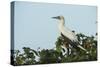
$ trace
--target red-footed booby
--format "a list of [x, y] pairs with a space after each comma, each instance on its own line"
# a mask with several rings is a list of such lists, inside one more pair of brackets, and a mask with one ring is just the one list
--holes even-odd
[[67, 27], [65, 27], [65, 20], [63, 16], [58, 16], [54, 17], [51, 17], [58, 20], [58, 27], [61, 34], [62, 35], [65, 37], [66, 37], [66, 38], [72, 46], [78, 47], [83, 50], [87, 52], [85, 53], [89, 53], [86, 49], [81, 46], [77, 38], [76, 34], [71, 31], [73, 30], [71, 30]]

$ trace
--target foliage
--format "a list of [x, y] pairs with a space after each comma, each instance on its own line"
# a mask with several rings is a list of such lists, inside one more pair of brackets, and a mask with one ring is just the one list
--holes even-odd
[[[14, 65], [23, 65], [38, 64], [43, 64], [58, 63], [72, 62], [87, 61], [92, 61], [97, 60], [97, 41], [94, 36], [87, 36], [81, 33], [77, 34], [77, 36], [78, 40], [81, 45], [82, 46], [89, 51], [89, 54], [88, 54], [82, 50], [78, 48], [77, 49], [73, 47], [70, 48], [71, 52], [70, 50], [70, 54], [69, 55], [67, 51], [67, 54], [62, 54], [66, 51], [60, 46], [64, 46], [63, 45], [65, 42], [63, 36], [59, 36], [57, 39], [56, 44], [55, 42], [56, 48], [57, 49], [42, 49], [41, 51], [37, 51], [28, 47], [23, 47], [23, 53], [18, 50], [15, 50], [14, 53]], [[39, 57], [39, 59], [35, 58], [38, 57]]]

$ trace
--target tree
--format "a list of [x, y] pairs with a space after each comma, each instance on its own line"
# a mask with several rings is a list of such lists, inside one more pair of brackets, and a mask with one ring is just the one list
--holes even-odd
[[[66, 51], [62, 48], [63, 44], [67, 45], [69, 45], [69, 44], [65, 38], [64, 40], [64, 37], [62, 35], [58, 37], [56, 43], [55, 41], [56, 50], [52, 49], [42, 49], [41, 51], [37, 51], [28, 47], [23, 47], [23, 54], [21, 51], [17, 50], [14, 51], [14, 65], [23, 65], [38, 64], [42, 64], [57, 63], [61, 63], [72, 62], [87, 61], [92, 61], [97, 60], [97, 41], [94, 36], [87, 36], [81, 33], [77, 34], [78, 41], [81, 43], [81, 47], [82, 46], [89, 51], [89, 54], [86, 54], [83, 50], [74, 48], [75, 47], [71, 47], [71, 53], [69, 54], [64, 54], [62, 53]], [[39, 57], [38, 62], [36, 58], [36, 57]], [[68, 46], [68, 47], [66, 49], [70, 47]]]

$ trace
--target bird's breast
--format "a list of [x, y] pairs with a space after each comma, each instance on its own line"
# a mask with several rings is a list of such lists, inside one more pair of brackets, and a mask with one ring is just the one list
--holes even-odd
[[77, 38], [75, 34], [70, 30], [66, 28], [62, 25], [59, 25], [58, 27], [60, 32], [66, 37], [70, 39], [72, 41], [77, 41]]

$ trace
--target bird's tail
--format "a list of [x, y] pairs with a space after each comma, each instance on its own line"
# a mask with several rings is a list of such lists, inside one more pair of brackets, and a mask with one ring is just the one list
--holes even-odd
[[85, 51], [86, 51], [87, 55], [89, 52], [87, 50], [80, 45], [76, 46]]

